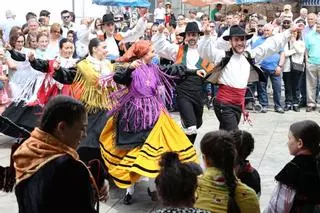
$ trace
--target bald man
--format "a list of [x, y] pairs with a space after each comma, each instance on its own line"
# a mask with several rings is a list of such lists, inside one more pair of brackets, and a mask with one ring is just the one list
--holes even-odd
[[315, 30], [315, 26], [317, 18], [317, 15], [314, 13], [309, 13], [307, 16], [307, 25], [303, 31], [302, 35], [304, 39], [306, 37], [308, 33]]
[[305, 41], [307, 53], [307, 62], [306, 77], [307, 105], [306, 112], [310, 112], [316, 110], [317, 104], [317, 96], [318, 90], [317, 88], [320, 77], [320, 17], [315, 23], [315, 30], [310, 31], [305, 38]]
[[305, 21], [306, 22], [307, 22], [308, 10], [305, 8], [301, 8], [300, 11], [300, 16], [294, 20], [294, 24], [296, 24], [298, 20], [302, 20], [301, 19]]

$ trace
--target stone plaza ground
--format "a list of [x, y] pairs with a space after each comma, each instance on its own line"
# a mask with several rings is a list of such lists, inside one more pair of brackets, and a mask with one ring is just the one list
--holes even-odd
[[[287, 162], [293, 157], [289, 155], [287, 147], [288, 133], [289, 127], [293, 122], [308, 119], [320, 122], [320, 112], [314, 112], [306, 113], [303, 108], [299, 113], [291, 111], [281, 114], [276, 113], [272, 110], [265, 114], [259, 113], [249, 113], [253, 122], [253, 126], [241, 123], [239, 127], [252, 133], [255, 139], [255, 149], [249, 158], [252, 164], [260, 172], [262, 187], [262, 193], [260, 198], [261, 210], [266, 206], [275, 185], [274, 177]], [[110, 198], [107, 203], [101, 203], [100, 208], [100, 213], [131, 213], [152, 212], [160, 206], [158, 203], [151, 201], [147, 193], [147, 182], [142, 180], [136, 187], [132, 205], [127, 206], [122, 203], [122, 199], [126, 190], [121, 190], [111, 186]], [[218, 123], [213, 110], [205, 110], [204, 117], [204, 121], [197, 138], [195, 146], [199, 151], [199, 143], [202, 137], [206, 132], [218, 129]], [[0, 208], [2, 213], [14, 213], [18, 212], [17, 204], [14, 193], [8, 193], [0, 192]], [[0, 135], [0, 165], [9, 165], [10, 147], [13, 140]], [[173, 117], [178, 121], [179, 117], [176, 113], [172, 113]]]

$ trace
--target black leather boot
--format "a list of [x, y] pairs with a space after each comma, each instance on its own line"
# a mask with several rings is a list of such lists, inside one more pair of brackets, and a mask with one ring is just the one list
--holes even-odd
[[123, 203], [126, 205], [130, 205], [131, 203], [132, 197], [133, 196], [129, 194], [131, 193], [126, 193], [125, 197], [123, 199]]

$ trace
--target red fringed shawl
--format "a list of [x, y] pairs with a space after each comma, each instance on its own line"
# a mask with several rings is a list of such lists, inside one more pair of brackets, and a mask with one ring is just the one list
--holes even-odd
[[[61, 84], [56, 81], [53, 79], [53, 75], [55, 71], [53, 67], [54, 60], [48, 60], [49, 63], [45, 78], [37, 94], [37, 100], [33, 102], [28, 104], [29, 105], [31, 106], [38, 105], [44, 106], [48, 102], [51, 97], [54, 97], [58, 95], [62, 95], [71, 96], [71, 85], [67, 85]], [[62, 85], [62, 89], [61, 86], [59, 89], [59, 84]]]

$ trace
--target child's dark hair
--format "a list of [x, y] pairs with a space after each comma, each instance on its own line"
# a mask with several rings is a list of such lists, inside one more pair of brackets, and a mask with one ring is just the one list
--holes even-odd
[[240, 163], [240, 164], [244, 162], [251, 153], [253, 152], [254, 148], [254, 140], [253, 136], [249, 132], [242, 130], [235, 130], [231, 132], [231, 135], [235, 143], [235, 145], [237, 152], [237, 164]]
[[319, 154], [320, 150], [319, 146], [320, 144], [320, 129], [319, 125], [315, 122], [310, 120], [306, 120], [302, 121], [296, 122], [291, 125], [289, 129], [294, 137], [297, 139], [301, 139], [303, 142], [303, 146], [309, 150], [312, 154], [313, 156], [317, 156]]
[[155, 181], [157, 188], [158, 193], [164, 205], [169, 206], [175, 206], [180, 205], [193, 206], [195, 199], [195, 191], [197, 187], [197, 177], [201, 169], [199, 165], [191, 163], [181, 163], [178, 157], [178, 154], [173, 152], [167, 152], [162, 155], [160, 163], [160, 172]]
[[219, 169], [223, 172], [227, 187], [229, 191], [228, 208], [227, 213], [240, 213], [240, 209], [236, 202], [235, 197], [235, 192], [237, 184], [236, 177], [234, 173], [234, 169], [236, 157], [236, 151], [233, 139], [229, 132], [220, 130], [218, 131], [214, 131], [206, 133], [204, 137], [202, 138], [200, 146], [201, 147], [201, 151], [205, 156], [212, 164], [211, 166], [215, 167]]
[[84, 105], [82, 103], [75, 99], [67, 96], [62, 96], [58, 95], [60, 96], [53, 97], [47, 104], [44, 110], [40, 124], [40, 129], [50, 134], [53, 133], [54, 129], [57, 127], [58, 123], [63, 121], [67, 123], [67, 124], [71, 126], [77, 121], [86, 113]]

